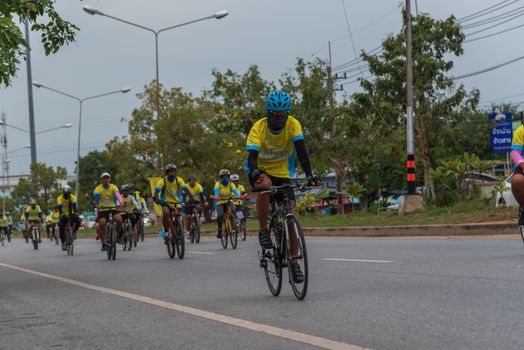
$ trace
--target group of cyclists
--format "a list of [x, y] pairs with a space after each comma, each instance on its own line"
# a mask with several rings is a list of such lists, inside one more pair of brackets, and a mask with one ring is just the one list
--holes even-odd
[[[295, 159], [297, 159], [306, 176], [309, 187], [321, 185], [321, 180], [313, 175], [301, 125], [298, 120], [289, 113], [291, 106], [291, 97], [285, 92], [278, 90], [270, 93], [266, 101], [267, 115], [254, 123], [247, 137], [246, 148], [248, 155], [245, 167], [251, 188], [257, 189], [290, 184], [295, 172]], [[106, 226], [111, 215], [121, 242], [123, 221], [129, 220], [135, 226], [147, 209], [145, 202], [138, 191], [133, 193], [134, 186], [126, 183], [119, 188], [111, 182], [111, 175], [105, 171], [101, 176], [101, 183], [93, 190], [93, 203], [97, 213], [95, 227], [102, 251], [107, 250], [106, 237]], [[176, 164], [169, 164], [164, 167], [164, 175], [154, 186], [153, 201], [162, 207], [162, 222], [165, 233], [169, 230], [171, 212], [184, 216], [184, 225], [187, 231], [190, 217], [196, 207], [200, 216], [203, 208], [209, 205], [204, 189], [195, 176], [188, 176], [185, 182], [177, 173]], [[248, 192], [239, 182], [240, 176], [232, 173], [227, 169], [223, 169], [218, 172], [218, 180], [215, 184], [211, 196], [216, 211], [217, 239], [223, 234], [223, 219], [229, 205], [239, 205], [248, 197]], [[68, 222], [72, 223], [75, 236], [80, 224], [76, 196], [72, 194], [70, 186], [64, 186], [62, 193], [57, 199], [56, 208], [47, 216], [48, 238], [57, 224], [62, 247], [65, 251], [64, 228]], [[270, 201], [268, 193], [258, 192], [256, 198], [256, 207], [259, 224], [259, 244], [264, 249], [271, 249], [274, 244], [268, 231], [268, 215], [270, 211]], [[30, 204], [25, 210], [23, 218], [28, 230], [35, 226], [40, 227], [44, 220], [43, 211], [32, 198]], [[299, 283], [305, 279], [299, 265], [291, 262], [290, 269], [294, 281]], [[294, 204], [295, 196], [291, 187], [284, 195]], [[0, 229], [9, 224], [7, 219], [0, 220]], [[291, 250], [296, 249], [297, 241], [290, 239]]]

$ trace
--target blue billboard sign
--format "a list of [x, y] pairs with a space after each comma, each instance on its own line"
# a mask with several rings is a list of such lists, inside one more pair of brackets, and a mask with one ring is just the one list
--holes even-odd
[[490, 147], [491, 153], [504, 153], [511, 152], [512, 139], [513, 135], [512, 118], [512, 113], [494, 113], [489, 115], [489, 119], [496, 121], [496, 126], [491, 129], [491, 138]]

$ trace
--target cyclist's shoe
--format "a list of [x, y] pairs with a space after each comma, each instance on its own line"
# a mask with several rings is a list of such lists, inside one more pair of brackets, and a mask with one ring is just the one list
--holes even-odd
[[11, 236], [8, 236], [7, 239], [8, 239], [8, 243], [12, 242], [11, 241]]
[[62, 242], [62, 246], [61, 247], [62, 251], [65, 251], [67, 249], [66, 246], [65, 242]]
[[292, 264], [291, 264], [289, 268], [291, 269], [294, 283], [300, 284], [304, 282], [305, 278], [305, 277], [302, 271], [301, 270], [300, 265], [296, 263]]
[[261, 247], [265, 249], [269, 249], [273, 248], [273, 243], [270, 237], [269, 231], [268, 229], [264, 229], [260, 231], [259, 232], [259, 242]]
[[164, 238], [164, 244], [167, 245], [169, 244], [169, 236], [166, 235]]
[[100, 238], [99, 235], [97, 232], [96, 238], [97, 242]]
[[105, 243], [103, 244], [102, 245], [101, 251], [107, 251], [107, 246]]
[[38, 239], [38, 243], [42, 243], [42, 240], [40, 239]]
[[220, 231], [218, 231], [216, 237], [219, 239], [221, 239], [222, 235], [222, 232]]
[[520, 227], [524, 227], [524, 208], [519, 208], [519, 215], [518, 224]]

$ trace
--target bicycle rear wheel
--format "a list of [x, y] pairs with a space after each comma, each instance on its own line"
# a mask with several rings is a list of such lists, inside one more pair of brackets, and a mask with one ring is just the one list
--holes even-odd
[[281, 240], [281, 235], [275, 231], [275, 227], [272, 222], [269, 229], [270, 235], [273, 242], [273, 248], [268, 250], [264, 250], [262, 251], [264, 262], [264, 271], [268, 287], [273, 296], [278, 296], [281, 290], [282, 284], [282, 255], [280, 254]]
[[[286, 251], [288, 263], [289, 282], [295, 295], [298, 300], [303, 300], [307, 294], [308, 282], [308, 264], [306, 244], [303, 232], [300, 225], [295, 217], [291, 216], [286, 218], [287, 236], [288, 237]], [[304, 276], [304, 280], [301, 282], [294, 280], [291, 264], [298, 264]], [[294, 253], [291, 245], [292, 237], [295, 237], [296, 247]]]
[[177, 253], [179, 259], [183, 259], [185, 254], [185, 240], [183, 230], [183, 225], [180, 219], [177, 219], [176, 230], [176, 239], [177, 243], [176, 247]]
[[0, 233], [0, 237], [1, 245], [4, 246], [5, 242], [5, 235], [3, 231], [3, 229]]
[[524, 226], [519, 226], [519, 229], [521, 237], [523, 241], [524, 244]]
[[232, 225], [231, 229], [230, 238], [231, 245], [233, 249], [236, 249], [237, 248], [238, 238], [238, 226], [236, 222], [236, 220], [233, 214], [230, 214], [229, 220]]
[[132, 228], [130, 224], [128, 224], [127, 228], [126, 237], [127, 243], [127, 247], [128, 251], [131, 251], [133, 244], [133, 235]]
[[226, 229], [221, 235], [221, 243], [223, 248], [226, 249], [228, 245], [228, 237], [229, 233], [227, 227]]

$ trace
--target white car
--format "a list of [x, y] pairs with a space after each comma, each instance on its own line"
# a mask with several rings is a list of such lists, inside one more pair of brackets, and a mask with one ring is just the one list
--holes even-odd
[[519, 208], [519, 205], [512, 193], [511, 186], [512, 175], [511, 175], [504, 181], [505, 187], [505, 189], [502, 194], [500, 193], [496, 193], [496, 207], [503, 207], [503, 206]]
[[147, 215], [146, 214], [143, 218], [144, 227], [150, 227], [152, 225], [150, 217]]

